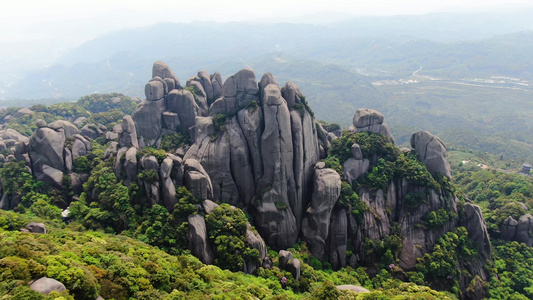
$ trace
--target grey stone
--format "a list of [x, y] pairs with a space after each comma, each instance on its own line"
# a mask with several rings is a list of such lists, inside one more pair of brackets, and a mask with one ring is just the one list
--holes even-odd
[[29, 138], [21, 134], [15, 130], [13, 129], [7, 128], [1, 135], [1, 137], [4, 141], [9, 139], [14, 140], [17, 142], [23, 142], [27, 143], [29, 140]]
[[383, 123], [384, 118], [383, 114], [375, 110], [371, 109], [358, 109], [355, 114], [353, 118], [353, 124], [356, 132], [364, 132], [377, 133], [388, 137], [394, 145], [394, 139], [387, 125]]
[[165, 124], [165, 128], [169, 129], [174, 131], [178, 129], [181, 124], [179, 118], [178, 114], [173, 112], [163, 112], [162, 116], [164, 124]]
[[157, 170], [159, 169], [159, 165], [158, 161], [156, 157], [152, 155], [148, 156], [145, 156], [141, 158], [141, 166], [146, 170]]
[[35, 281], [30, 285], [30, 289], [34, 290], [40, 293], [48, 295], [49, 294], [53, 291], [62, 292], [66, 290], [65, 286], [60, 282], [54, 279], [45, 277], [43, 277]]
[[234, 99], [235, 107], [243, 107], [252, 101], [259, 101], [259, 90], [256, 78], [254, 73], [252, 69], [247, 68], [241, 70], [234, 75], [229, 77], [224, 83], [223, 88], [223, 95], [225, 100]]
[[168, 78], [173, 79], [175, 84], [175, 88], [177, 89], [181, 89], [181, 85], [178, 78], [168, 65], [165, 62], [161, 61], [157, 61], [153, 63], [152, 72], [152, 77], [156, 77], [157, 76], [163, 79]]
[[533, 237], [530, 236], [530, 232], [533, 232], [533, 216], [530, 214], [526, 214], [519, 217], [517, 228], [516, 226], [515, 239], [515, 240], [519, 242], [520, 243], [524, 243], [529, 247], [533, 246]]
[[99, 137], [99, 135], [103, 134], [103, 133], [95, 124], [89, 123], [82, 127], [80, 134], [83, 136], [85, 136], [91, 139], [95, 139]]
[[420, 161], [424, 163], [429, 171], [439, 173], [451, 179], [451, 169], [447, 159], [447, 151], [445, 144], [436, 136], [426, 131], [418, 131], [411, 136], [411, 146], [415, 151]]
[[350, 158], [344, 162], [342, 166], [345, 177], [346, 180], [351, 184], [357, 179], [363, 175], [369, 170], [370, 166], [370, 161], [367, 159], [358, 160], [354, 158]]
[[186, 90], [173, 90], [168, 94], [166, 106], [169, 111], [176, 113], [179, 117], [180, 122], [184, 129], [188, 130], [190, 128], [195, 125], [195, 120], [196, 116], [200, 115], [200, 109], [196, 102], [192, 93]]
[[84, 120], [88, 119], [85, 117], [80, 117], [76, 118], [73, 122], [73, 124], [79, 127], [84, 121]]
[[26, 228], [29, 232], [34, 233], [46, 234], [46, 228], [45, 224], [41, 223], [30, 222], [30, 223], [26, 225], [25, 230]]
[[220, 206], [214, 202], [210, 200], [204, 200], [202, 203], [202, 205], [206, 213], [209, 214], [216, 208]]
[[351, 146], [351, 150], [353, 157], [357, 160], [361, 160], [363, 159], [363, 155], [359, 145], [355, 143]]
[[292, 253], [289, 251], [284, 250], [280, 250], [278, 254], [279, 258], [279, 268], [283, 270], [287, 269], [286, 268], [287, 263], [294, 258]]
[[267, 253], [267, 248], [263, 240], [257, 231], [253, 230], [249, 224], [247, 224], [246, 238], [249, 246], [254, 249], [258, 250], [259, 254], [259, 261], [246, 261], [246, 271], [249, 275], [255, 273], [258, 268], [261, 267], [262, 261], [267, 258], [268, 258]]
[[117, 154], [118, 148], [118, 142], [111, 142], [106, 150], [104, 154], [104, 159], [108, 159], [108, 158]]
[[162, 82], [155, 80], [157, 81], [149, 81], [145, 86], [145, 91], [146, 99], [150, 101], [157, 101], [163, 99], [165, 95], [165, 86]]
[[158, 101], [144, 101], [137, 107], [133, 113], [132, 118], [135, 123], [135, 126], [137, 133], [138, 140], [142, 138], [144, 144], [139, 146], [155, 146], [157, 141], [160, 137], [161, 133], [161, 117], [165, 107], [165, 100], [160, 100]]
[[36, 122], [36, 126], [39, 128], [46, 127], [47, 125], [46, 121], [42, 119], [37, 119]]
[[300, 97], [301, 93], [298, 86], [291, 82], [287, 82], [283, 88], [281, 90], [283, 98], [287, 101], [287, 105], [289, 109], [293, 107], [295, 103], [299, 102], [301, 101]]
[[65, 168], [63, 156], [63, 150], [66, 138], [62, 129], [56, 131], [50, 128], [43, 127], [36, 130], [29, 141], [29, 152], [32, 163], [32, 169], [37, 180], [43, 180], [43, 165], [47, 165], [62, 172]]
[[188, 217], [188, 223], [189, 223], [187, 235], [188, 247], [192, 254], [198, 258], [205, 264], [212, 264], [214, 260], [214, 255], [209, 243], [207, 233], [205, 221], [202, 216], [197, 214], [193, 214]]
[[28, 108], [25, 107], [20, 109], [15, 113], [15, 117], [21, 117], [25, 115], [30, 115], [34, 113], [33, 111]]
[[175, 79], [169, 78], [165, 78], [163, 79], [168, 89], [168, 93], [169, 92], [176, 88], [176, 84], [174, 80]]
[[500, 237], [501, 239], [509, 241], [514, 240], [517, 224], [518, 226], [518, 221], [513, 218], [512, 216], [508, 216], [502, 223], [500, 226]]
[[128, 115], [124, 116], [122, 121], [121, 130], [118, 134], [118, 139], [119, 147], [134, 147], [138, 149], [139, 147], [137, 135], [136, 125], [131, 116]]
[[57, 131], [58, 130], [62, 128], [64, 130], [65, 138], [69, 138], [76, 134], [79, 134], [79, 131], [77, 127], [71, 123], [67, 121], [61, 120], [57, 120], [48, 124], [48, 127], [53, 129]]
[[290, 114], [285, 101], [282, 97], [278, 86], [271, 84], [265, 88], [263, 101], [264, 129], [261, 138], [261, 149], [263, 168], [263, 173], [259, 181], [257, 189], [258, 193], [257, 198], [262, 200], [254, 204], [258, 213], [256, 222], [261, 235], [269, 245], [275, 249], [290, 248], [296, 241], [298, 234], [298, 225], [293, 210], [297, 198], [293, 167], [293, 147], [290, 120]]
[[73, 162], [73, 157], [71, 152], [68, 148], [64, 148], [64, 157], [65, 171], [66, 173], [70, 173], [72, 172]]
[[319, 259], [324, 259], [326, 240], [328, 238], [331, 215], [334, 206], [340, 196], [341, 184], [341, 180], [339, 174], [332, 169], [327, 168], [325, 169], [318, 169], [315, 171], [314, 186], [310, 204], [302, 223], [302, 233], [311, 253]]
[[126, 175], [126, 178], [124, 182], [125, 185], [128, 185], [136, 179], [137, 175], [138, 166], [137, 165], [137, 160], [136, 153], [137, 155], [137, 150], [135, 147], [131, 147], [126, 151], [125, 155], [124, 166], [124, 171]]
[[487, 258], [491, 257], [491, 246], [486, 224], [479, 206], [468, 203], [465, 203], [464, 207], [465, 215], [465, 219], [463, 222], [468, 232], [469, 239], [473, 241], [477, 248], [478, 252], [482, 254]]
[[197, 160], [193, 159], [187, 159], [184, 163], [184, 181], [185, 185], [190, 192], [194, 195], [199, 198], [203, 200], [208, 199], [213, 199], [213, 188], [210, 177], [202, 166]]
[[119, 137], [119, 134], [115, 132], [107, 132], [106, 131], [105, 136], [106, 141], [117, 141]]
[[60, 170], [54, 168], [43, 163], [42, 168], [42, 173], [41, 177], [43, 181], [49, 184], [53, 184], [55, 187], [59, 188], [62, 186], [62, 182], [64, 173]]
[[296, 281], [298, 281], [300, 277], [301, 273], [301, 264], [299, 260], [295, 258], [289, 260], [286, 265], [286, 270], [290, 272]]
[[211, 102], [223, 96], [223, 81], [221, 76], [220, 73], [216, 72], [210, 76], [211, 82], [213, 89], [213, 94]]

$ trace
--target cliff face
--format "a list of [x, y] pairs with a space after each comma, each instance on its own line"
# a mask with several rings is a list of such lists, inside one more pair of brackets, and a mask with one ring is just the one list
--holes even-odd
[[[185, 88], [165, 83], [176, 81], [169, 68], [163, 62], [156, 62], [153, 70], [168, 70], [164, 72], [154, 71], [154, 78], [146, 85], [147, 98], [133, 114], [140, 145], [159, 145], [162, 134], [176, 130], [190, 133], [192, 144], [183, 155], [183, 160], [195, 160], [204, 168], [205, 190], [196, 192], [201, 198], [228, 203], [245, 209], [252, 215], [254, 224], [267, 244], [274, 249], [284, 249], [292, 246], [300, 236], [306, 242], [313, 255], [329, 261], [334, 268], [363, 265], [370, 267], [381, 258], [367, 246], [383, 242], [393, 234], [401, 239], [398, 254], [400, 265], [404, 270], [412, 270], [420, 257], [431, 251], [439, 236], [458, 227], [459, 220], [458, 199], [442, 185], [431, 187], [401, 176], [391, 177], [386, 186], [377, 189], [358, 184], [358, 178], [362, 178], [376, 166], [381, 157], [379, 153], [362, 153], [360, 145], [354, 143], [351, 147], [352, 156], [341, 162], [344, 178], [318, 161], [326, 156], [329, 143], [337, 135], [325, 131], [315, 120], [297, 86], [290, 82], [281, 88], [268, 72], [258, 82], [252, 70], [243, 69], [223, 82], [218, 73], [208, 76], [204, 71], [189, 79]], [[411, 139], [412, 152], [428, 171], [449, 180], [451, 176], [445, 146], [439, 138], [427, 132], [414, 133]], [[387, 143], [395, 144], [382, 114], [372, 109], [359, 109], [354, 116], [352, 133], [367, 132], [384, 136]], [[338, 204], [342, 180], [351, 184], [365, 209], [357, 216], [350, 212], [354, 207], [344, 207]], [[469, 222], [472, 236], [486, 236], [486, 227], [479, 218]], [[435, 224], [431, 223], [432, 217], [444, 219]], [[202, 187], [186, 184], [196, 191]], [[177, 128], [172, 128], [171, 124], [179, 124]], [[419, 201], [412, 203], [417, 196]], [[168, 122], [171, 117], [176, 121]]]

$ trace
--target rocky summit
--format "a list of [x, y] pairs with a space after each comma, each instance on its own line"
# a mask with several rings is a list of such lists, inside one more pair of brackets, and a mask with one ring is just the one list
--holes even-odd
[[[280, 252], [280, 267], [300, 278], [300, 262], [287, 251], [300, 240], [305, 242], [311, 255], [335, 268], [365, 266], [372, 276], [378, 272], [376, 265], [389, 259], [405, 271], [415, 270], [417, 263], [432, 250], [441, 236], [463, 225], [479, 249], [474, 259], [461, 263], [460, 288], [465, 290], [470, 286], [470, 297], [474, 299], [484, 295], [483, 285], [470, 282], [488, 282], [488, 275], [482, 264], [492, 258], [486, 224], [478, 206], [459, 201], [454, 193], [445, 145], [439, 138], [426, 131], [415, 132], [411, 138], [411, 149], [398, 149], [383, 114], [373, 109], [360, 109], [354, 112], [353, 126], [344, 131], [316, 120], [304, 96], [294, 83], [278, 84], [272, 74], [266, 73], [258, 81], [253, 70], [243, 69], [224, 81], [219, 73], [209, 74], [203, 70], [188, 79], [184, 87], [167, 64], [158, 60], [153, 66], [152, 77], [145, 86], [146, 98], [110, 132], [103, 126], [87, 124], [80, 130], [69, 121], [36, 122], [37, 128], [29, 138], [9, 129], [1, 131], [0, 147], [12, 152], [8, 156], [0, 155], [1, 161], [22, 160], [34, 177], [57, 187], [69, 184], [79, 192], [89, 175], [73, 171], [73, 161], [91, 152], [91, 140], [102, 138], [109, 142], [103, 158], [112, 162], [112, 170], [120, 185], [140, 187], [142, 206], [161, 205], [171, 213], [183, 206], [177, 194], [183, 186], [199, 202], [191, 206], [194, 212], [184, 218], [188, 225], [184, 233], [189, 250], [205, 264], [217, 263], [220, 254], [209, 233], [215, 217], [225, 213], [238, 214], [242, 209], [250, 218], [242, 225], [243, 241], [258, 254], [259, 260], [244, 259], [242, 270], [252, 274], [262, 267], [270, 269], [272, 262], [267, 255], [267, 246]], [[518, 221], [509, 216], [503, 227], [510, 239], [531, 242], [524, 234], [531, 225], [531, 215], [523, 215]], [[13, 209], [22, 201], [3, 191], [0, 208]], [[170, 153], [158, 149], [178, 136], [190, 142], [175, 146]], [[86, 200], [99, 198], [97, 187], [89, 192], [86, 187]]]

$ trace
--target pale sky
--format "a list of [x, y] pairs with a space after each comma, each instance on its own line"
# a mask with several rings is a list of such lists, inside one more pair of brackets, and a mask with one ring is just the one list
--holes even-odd
[[533, 6], [533, 0], [382, 0], [320, 0], [272, 0], [268, 1], [208, 0], [189, 1], [176, 0], [172, 1], [154, 0], [149, 1], [131, 0], [0, 0], [0, 42], [17, 36], [21, 40], [23, 35], [28, 35], [47, 27], [42, 25], [64, 20], [79, 20], [96, 18], [100, 17], [102, 21], [98, 23], [110, 30], [136, 26], [142, 26], [163, 21], [188, 22], [195, 20], [208, 21], [243, 21], [288, 19], [292, 17], [321, 12], [339, 12], [356, 16], [371, 15], [420, 14], [437, 11], [484, 11], [497, 9], [501, 6], [515, 6], [522, 5]]

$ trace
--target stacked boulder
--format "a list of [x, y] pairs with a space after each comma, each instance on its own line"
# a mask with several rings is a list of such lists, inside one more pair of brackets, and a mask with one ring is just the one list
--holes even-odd
[[[223, 82], [219, 73], [210, 76], [202, 71], [188, 80], [185, 88], [181, 87], [177, 78], [164, 62], [156, 62], [153, 67], [152, 78], [145, 87], [146, 99], [137, 108], [132, 116], [137, 135], [139, 149], [148, 146], [158, 147], [162, 136], [169, 133], [178, 133], [188, 135], [193, 143], [183, 154], [183, 181], [172, 180], [176, 186], [183, 184], [198, 198], [224, 202], [253, 212], [259, 232], [271, 246], [278, 249], [290, 247], [296, 242], [313, 187], [314, 166], [328, 146], [327, 140], [319, 142], [316, 122], [307, 108], [298, 87], [291, 82], [280, 88], [270, 73], [265, 74], [258, 83], [252, 69], [243, 69]], [[133, 145], [118, 145], [116, 174], [126, 173], [126, 183], [132, 181], [136, 174], [126, 172], [125, 164], [133, 164], [130, 160], [122, 158]], [[158, 204], [157, 187], [151, 186], [148, 190], [154, 190], [149, 200]], [[131, 141], [135, 140], [134, 136], [128, 135]], [[119, 136], [119, 144], [123, 136], [122, 132]], [[133, 128], [133, 124], [127, 124], [128, 128]]]
[[[366, 174], [381, 158], [375, 153], [366, 158], [357, 143], [351, 146], [352, 157], [342, 163], [344, 178], [318, 160], [325, 157], [331, 140], [339, 136], [338, 129], [329, 133], [315, 120], [297, 86], [290, 82], [280, 87], [270, 73], [265, 74], [258, 82], [252, 69], [243, 69], [223, 82], [219, 73], [210, 75], [203, 71], [188, 79], [184, 89], [166, 63], [155, 62], [153, 69], [152, 78], [145, 88], [146, 98], [134, 112], [132, 118], [124, 119], [117, 143], [111, 145], [107, 152], [116, 154], [116, 172], [125, 178], [125, 183], [132, 182], [144, 170], [155, 170], [159, 175], [158, 181], [145, 185], [148, 202], [162, 204], [171, 211], [176, 200], [172, 191], [175, 187], [183, 185], [196, 197], [203, 200], [202, 209], [208, 214], [216, 205], [213, 201], [228, 203], [248, 212], [258, 232], [247, 232], [248, 242], [262, 249], [262, 237], [270, 247], [277, 250], [290, 248], [299, 237], [304, 240], [315, 257], [329, 261], [335, 269], [343, 267], [365, 265], [371, 269], [380, 258], [364, 249], [365, 240], [379, 243], [392, 233], [394, 224], [399, 224], [403, 243], [399, 255], [400, 266], [405, 270], [413, 270], [418, 258], [431, 251], [439, 236], [456, 228], [460, 223], [469, 229], [472, 239], [481, 242], [485, 257], [490, 257], [486, 228], [480, 213], [474, 208], [468, 208], [467, 212], [471, 218], [465, 224], [457, 218], [448, 220], [441, 227], [428, 229], [420, 225], [429, 212], [443, 209], [458, 215], [457, 200], [453, 195], [409, 182], [406, 178], [396, 178], [388, 183], [386, 188], [375, 190], [356, 186], [356, 180]], [[451, 178], [445, 147], [441, 140], [427, 132], [416, 132], [411, 139], [412, 151], [430, 172]], [[189, 247], [192, 253], [208, 264], [214, 260], [213, 252], [206, 238], [205, 221], [201, 215], [190, 215], [189, 220]], [[354, 115], [352, 131], [382, 134], [394, 145], [394, 139], [381, 113], [371, 109], [360, 109]], [[179, 133], [190, 137], [191, 147], [177, 149], [175, 155], [169, 154], [161, 162], [153, 156], [136, 154], [146, 146], [159, 146], [162, 137], [169, 133]], [[341, 189], [341, 179], [353, 185], [365, 209], [356, 217], [345, 207], [338, 205]], [[411, 193], [425, 194], [427, 198], [415, 207], [405, 205], [405, 198]], [[246, 265], [247, 272], [254, 270], [260, 265]], [[485, 281], [483, 270], [473, 270]], [[347, 258], [348, 249], [353, 249], [352, 254]]]
[[79, 130], [71, 122], [60, 120], [48, 124], [43, 120], [37, 120], [37, 129], [30, 138], [28, 150], [33, 174], [37, 180], [41, 180], [57, 187], [61, 187], [64, 175], [72, 175], [73, 160], [78, 157], [87, 155], [91, 149], [91, 142], [79, 134]]

